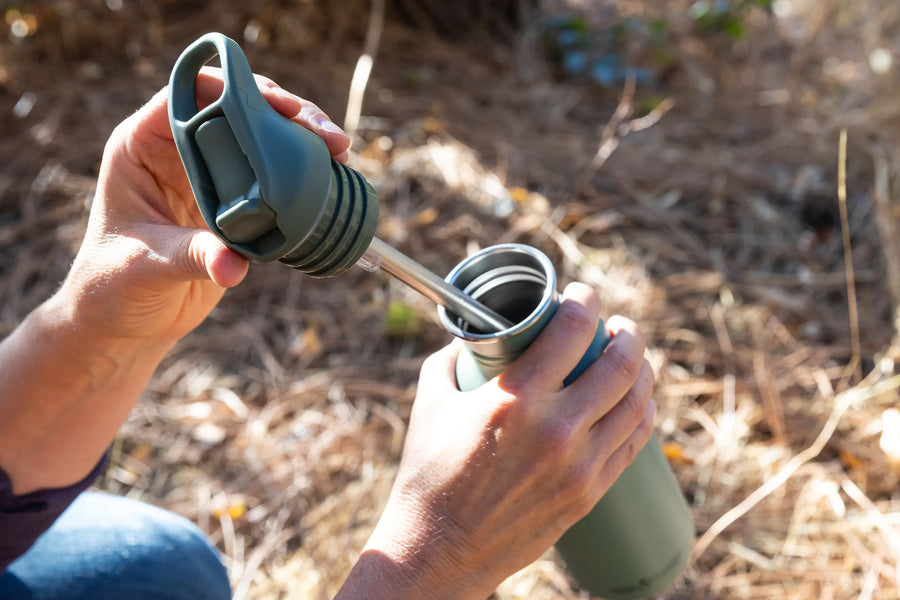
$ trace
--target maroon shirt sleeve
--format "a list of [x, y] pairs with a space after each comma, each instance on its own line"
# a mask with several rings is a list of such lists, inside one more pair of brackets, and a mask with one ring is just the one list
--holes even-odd
[[106, 454], [92, 472], [80, 482], [65, 488], [41, 490], [18, 496], [13, 494], [12, 485], [6, 473], [0, 468], [0, 575], [4, 572], [11, 562], [26, 552], [40, 535], [49, 528], [60, 515], [73, 501], [83, 491], [102, 473], [106, 465]]

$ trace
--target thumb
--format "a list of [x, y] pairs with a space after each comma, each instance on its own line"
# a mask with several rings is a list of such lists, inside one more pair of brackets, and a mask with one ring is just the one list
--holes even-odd
[[249, 261], [231, 250], [211, 232], [205, 229], [186, 229], [183, 233], [187, 243], [178, 244], [182, 248], [187, 248], [180, 252], [175, 261], [179, 266], [180, 277], [190, 280], [211, 280], [222, 287], [228, 288], [236, 286], [243, 280], [249, 269]]

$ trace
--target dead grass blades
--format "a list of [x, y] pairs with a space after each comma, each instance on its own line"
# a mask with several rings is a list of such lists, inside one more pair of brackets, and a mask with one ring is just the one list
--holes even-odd
[[[900, 415], [897, 411], [900, 290], [897, 187], [900, 173], [900, 86], [897, 42], [900, 17], [896, 2], [778, 1], [774, 15], [748, 11], [742, 39], [698, 31], [688, 9], [695, 2], [547, 2], [514, 44], [478, 37], [461, 43], [407, 25], [388, 2], [272, 2], [148, 3], [58, 2], [22, 3], [16, 10], [40, 13], [34, 34], [0, 42], [0, 331], [7, 332], [58, 285], [78, 245], [104, 141], [115, 124], [164, 84], [176, 55], [197, 36], [213, 28], [242, 41], [253, 67], [332, 113], [348, 107], [348, 128], [356, 114], [353, 162], [377, 187], [383, 209], [378, 235], [437, 273], [445, 273], [470, 251], [502, 240], [534, 244], [552, 256], [563, 284], [578, 278], [598, 288], [607, 314], [622, 313], [638, 320], [649, 339], [657, 380], [658, 431], [694, 514], [698, 535], [690, 568], [665, 599], [891, 599], [900, 596]], [[359, 272], [320, 282], [271, 264], [253, 267], [247, 281], [229, 293], [205, 323], [178, 345], [160, 368], [116, 444], [116, 458], [100, 487], [176, 510], [197, 522], [224, 552], [237, 598], [328, 598], [335, 592], [376, 520], [395, 472], [420, 362], [447, 340], [426, 300], [376, 275]], [[540, 42], [545, 17], [562, 7], [584, 9], [584, 25], [606, 44], [630, 31], [627, 45], [601, 49], [656, 71], [654, 83], [623, 82], [609, 88], [556, 74]], [[498, 600], [580, 599], [552, 550], [496, 590]], [[663, 23], [657, 37], [641, 37], [641, 24]], [[364, 84], [359, 49], [373, 59]]]

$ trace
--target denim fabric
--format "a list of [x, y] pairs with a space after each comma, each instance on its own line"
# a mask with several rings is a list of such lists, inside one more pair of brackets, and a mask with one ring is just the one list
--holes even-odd
[[107, 466], [106, 454], [83, 480], [64, 488], [38, 490], [22, 495], [14, 495], [12, 482], [4, 470], [0, 467], [0, 576], [4, 572], [11, 562], [21, 556], [29, 549], [39, 536], [45, 532], [77, 497], [88, 488]]
[[225, 600], [231, 598], [227, 574], [216, 550], [198, 528], [185, 518], [141, 502], [101, 493], [85, 492], [73, 503], [27, 552], [11, 563], [6, 572], [0, 576], [0, 597], [4, 600], [109, 600], [116, 599], [139, 600]]

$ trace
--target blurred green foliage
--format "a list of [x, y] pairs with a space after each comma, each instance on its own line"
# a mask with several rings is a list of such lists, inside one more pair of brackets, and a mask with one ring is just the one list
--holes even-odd
[[391, 336], [406, 336], [416, 334], [421, 328], [421, 321], [414, 307], [399, 300], [392, 300], [389, 304], [384, 323], [386, 333]]
[[[675, 16], [625, 16], [598, 23], [577, 12], [562, 12], [547, 19], [543, 29], [544, 46], [547, 56], [555, 65], [559, 74], [564, 77], [587, 79], [604, 87], [617, 88], [630, 77], [638, 84], [656, 84], [674, 61], [672, 33], [678, 29], [669, 21]], [[772, 14], [774, 0], [695, 0], [682, 15], [692, 27], [696, 35], [709, 38], [722, 37], [731, 41], [738, 41], [746, 36], [751, 15], [755, 11]]]
[[585, 77], [605, 87], [616, 87], [629, 78], [634, 78], [637, 83], [654, 83], [657, 71], [668, 61], [668, 34], [665, 21], [661, 19], [645, 19], [630, 17], [619, 19], [602, 28], [593, 28], [584, 16], [574, 13], [563, 13], [550, 18], [544, 30], [547, 54], [564, 76]]
[[774, 0], [696, 0], [689, 9], [689, 15], [698, 31], [705, 34], [717, 34], [722, 33], [735, 40], [739, 40], [745, 37], [747, 13], [754, 8], [760, 8], [768, 13], [772, 12]]

